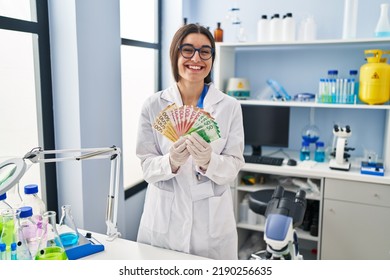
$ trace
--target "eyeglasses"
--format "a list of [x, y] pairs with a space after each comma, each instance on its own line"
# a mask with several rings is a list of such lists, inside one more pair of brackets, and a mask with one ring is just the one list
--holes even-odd
[[179, 49], [181, 54], [184, 58], [189, 59], [191, 59], [195, 54], [197, 50], [200, 57], [202, 60], [206, 60], [210, 59], [213, 55], [214, 53], [214, 49], [209, 46], [203, 46], [200, 48], [195, 48], [193, 45], [189, 44], [184, 44], [179, 47]]

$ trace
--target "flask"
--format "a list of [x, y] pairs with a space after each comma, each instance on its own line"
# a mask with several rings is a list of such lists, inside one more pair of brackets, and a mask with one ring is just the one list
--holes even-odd
[[309, 142], [305, 141], [303, 141], [302, 144], [300, 152], [300, 159], [301, 161], [310, 160], [310, 155]]
[[217, 22], [217, 27], [214, 31], [214, 36], [215, 42], [223, 42], [223, 29], [221, 27], [221, 23], [219, 22]]
[[1, 234], [1, 238], [2, 242], [6, 244], [7, 259], [32, 260], [31, 254], [28, 248], [27, 243], [21, 228], [20, 221], [20, 209], [10, 209], [2, 212], [3, 222], [3, 229]]
[[43, 213], [46, 211], [46, 206], [42, 199], [38, 196], [38, 185], [34, 184], [29, 184], [31, 185], [26, 185], [24, 188], [24, 193], [25, 195], [22, 204], [22, 206], [29, 206], [32, 208], [33, 214], [32, 218], [34, 222], [38, 224], [38, 226], [41, 222]]
[[35, 256], [35, 260], [68, 260], [64, 247], [57, 231], [56, 224], [56, 211], [47, 211], [42, 216], [43, 220], [42, 222], [43, 228], [43, 232], [41, 236], [40, 235], [40, 240], [37, 253]]
[[316, 145], [314, 160], [317, 162], [324, 162], [325, 160], [325, 155], [324, 142], [320, 141], [318, 141], [317, 140]]
[[265, 42], [269, 41], [269, 30], [270, 26], [269, 25], [269, 21], [267, 17], [267, 15], [262, 15], [257, 24], [257, 41], [260, 42]]
[[281, 41], [282, 35], [282, 22], [280, 18], [279, 14], [275, 14], [271, 17], [270, 24], [270, 41]]
[[38, 248], [39, 242], [39, 238], [42, 233], [41, 231], [42, 229], [38, 227], [36, 223], [32, 220], [32, 207], [28, 206], [24, 206], [20, 208], [20, 225], [22, 233], [23, 234], [27, 244], [29, 250], [31, 254], [31, 256], [35, 256]]
[[59, 225], [59, 235], [61, 240], [64, 247], [71, 246], [77, 244], [79, 239], [79, 234], [74, 220], [72, 214], [70, 205], [66, 205], [62, 206], [62, 214]]
[[295, 20], [293, 17], [292, 13], [287, 13], [284, 17], [282, 21], [282, 40], [285, 41], [293, 41], [295, 40], [296, 32], [296, 25]]
[[[5, 244], [6, 246], [6, 251], [7, 251], [6, 255], [10, 252], [10, 248], [11, 244], [14, 240], [15, 220], [15, 210], [11, 208], [10, 209], [6, 209], [1, 212], [2, 224], [2, 229], [0, 237], [1, 242]], [[6, 256], [7, 258], [8, 259], [10, 258]]]
[[385, 3], [384, 3], [380, 5], [380, 16], [375, 29], [375, 37], [389, 37], [390, 35], [390, 26], [388, 16], [388, 12], [389, 4]]
[[344, 10], [343, 29], [342, 38], [345, 39], [355, 38], [356, 36], [357, 17], [358, 13], [358, 0], [345, 0], [344, 5]]

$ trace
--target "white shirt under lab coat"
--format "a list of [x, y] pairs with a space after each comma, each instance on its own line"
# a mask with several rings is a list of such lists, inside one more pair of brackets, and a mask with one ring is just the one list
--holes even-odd
[[199, 170], [190, 156], [186, 163], [178, 170], [177, 174], [172, 173], [169, 161], [169, 149], [173, 143], [151, 127], [157, 115], [170, 104], [175, 103], [179, 106], [183, 105], [176, 83], [167, 89], [157, 93], [148, 98], [143, 106], [140, 118], [136, 152], [141, 161], [145, 181], [148, 182], [143, 213], [140, 224], [137, 241], [143, 243], [215, 259], [237, 259], [237, 235], [230, 184], [234, 181], [240, 169], [244, 164], [243, 154], [244, 144], [244, 136], [241, 106], [237, 100], [223, 93], [210, 84], [208, 92], [204, 100], [204, 109], [214, 117], [220, 129], [221, 138], [211, 143], [213, 151], [209, 165], [205, 174], [198, 174]]

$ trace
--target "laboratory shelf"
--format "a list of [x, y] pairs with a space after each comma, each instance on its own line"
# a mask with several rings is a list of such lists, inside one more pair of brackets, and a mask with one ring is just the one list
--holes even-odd
[[350, 48], [358, 48], [365, 47], [369, 45], [388, 48], [390, 40], [389, 38], [357, 38], [355, 39], [332, 39], [322, 40], [304, 41], [282, 42], [228, 42], [216, 43], [216, 46], [226, 49], [230, 48], [239, 51], [251, 50], [255, 50], [262, 49], [260, 50], [273, 49], [271, 50], [280, 49], [290, 49], [294, 48], [305, 49], [305, 47], [312, 49], [315, 48], [328, 48], [330, 47], [341, 48], [345, 47]]
[[381, 109], [386, 110], [390, 109], [390, 105], [388, 101], [386, 104], [380, 105], [354, 104], [344, 104], [324, 103], [310, 102], [288, 101], [283, 101], [261, 100], [251, 100], [240, 100], [240, 103], [245, 105], [270, 106], [296, 107], [319, 108], [325, 108], [348, 109], [358, 109], [379, 110]]

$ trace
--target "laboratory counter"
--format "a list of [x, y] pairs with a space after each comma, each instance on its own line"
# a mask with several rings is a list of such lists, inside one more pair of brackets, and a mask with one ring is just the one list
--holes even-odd
[[[92, 232], [92, 241], [95, 240], [100, 243], [104, 245], [104, 250], [82, 258], [80, 259], [85, 260], [207, 260], [207, 258], [166, 249], [161, 248], [128, 240], [121, 238], [117, 238], [112, 241], [108, 241], [106, 235]], [[91, 231], [80, 230], [81, 235]]]

